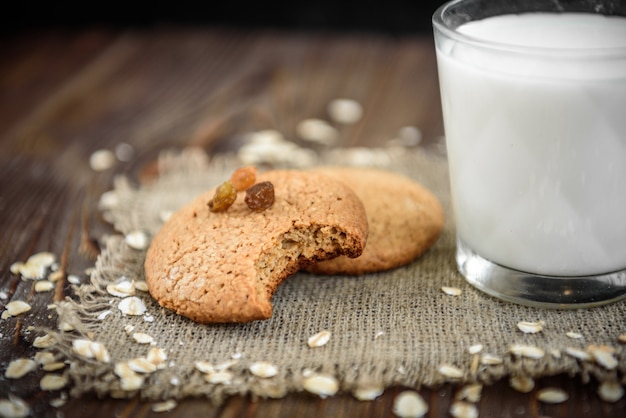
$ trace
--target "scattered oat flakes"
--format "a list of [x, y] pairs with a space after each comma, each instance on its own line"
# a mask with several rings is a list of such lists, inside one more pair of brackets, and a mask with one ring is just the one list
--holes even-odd
[[42, 369], [49, 372], [56, 371], [60, 370], [66, 367], [66, 364], [63, 362], [52, 362], [54, 363], [49, 363], [42, 366]]
[[97, 317], [98, 320], [102, 320], [107, 319], [105, 318], [113, 312], [110, 310], [106, 310], [102, 312], [97, 316]]
[[156, 371], [157, 369], [156, 365], [148, 360], [149, 359], [141, 357], [139, 358], [132, 359], [127, 362], [129, 368], [134, 371], [138, 373], [150, 374]]
[[518, 344], [513, 344], [509, 350], [512, 354], [523, 357], [534, 359], [542, 359], [545, 355], [545, 350], [535, 346], [530, 345]]
[[35, 369], [37, 365], [35, 361], [25, 358], [20, 358], [10, 362], [5, 372], [5, 377], [11, 379], [17, 379], [21, 378], [27, 374]]
[[620, 400], [624, 395], [624, 388], [618, 382], [614, 381], [606, 381], [599, 385], [597, 392], [599, 396], [603, 401], [608, 402], [616, 402]]
[[567, 332], [566, 335], [568, 338], [575, 339], [579, 339], [583, 338], [583, 335], [579, 333], [575, 332]]
[[226, 385], [231, 383], [234, 377], [232, 373], [228, 371], [214, 371], [206, 374], [205, 379], [208, 383], [215, 384], [226, 384]]
[[25, 401], [15, 395], [8, 393], [8, 399], [0, 399], [0, 416], [7, 418], [21, 418], [26, 417], [31, 414], [30, 407]]
[[77, 354], [81, 356], [86, 359], [95, 359], [100, 362], [105, 363], [110, 363], [110, 356], [104, 344], [86, 339], [77, 339], [72, 342], [72, 350]]
[[591, 354], [584, 350], [572, 347], [568, 347], [566, 348], [565, 349], [565, 353], [572, 357], [576, 358], [576, 359], [584, 361], [588, 361], [592, 360], [592, 358]]
[[139, 250], [144, 250], [148, 247], [149, 243], [148, 237], [145, 232], [141, 231], [133, 231], [125, 236], [125, 241], [127, 245], [134, 249]]
[[320, 347], [324, 345], [330, 340], [331, 334], [330, 332], [326, 330], [322, 330], [316, 334], [310, 337], [309, 337], [307, 342], [309, 346], [309, 347], [313, 348]]
[[55, 398], [50, 400], [48, 404], [54, 408], [59, 408], [63, 406], [67, 403], [67, 398], [65, 397], [58, 397], [60, 398]]
[[144, 381], [144, 376], [136, 374], [122, 377], [120, 381], [120, 386], [122, 390], [127, 391], [132, 391], [140, 389], [143, 385]]
[[134, 296], [130, 296], [123, 299], [118, 303], [118, 308], [123, 314], [128, 315], [139, 316], [144, 314], [147, 309], [145, 305], [142, 300]]
[[334, 144], [337, 140], [339, 135], [337, 129], [324, 120], [310, 118], [312, 119], [306, 119], [298, 123], [296, 130], [297, 135], [302, 139], [308, 141], [328, 145]]
[[215, 370], [220, 371], [226, 370], [238, 363], [238, 360], [234, 359], [230, 360], [228, 360], [223, 362], [216, 365], [215, 366]]
[[115, 155], [119, 161], [124, 162], [129, 162], [132, 158], [134, 154], [134, 150], [133, 146], [127, 143], [121, 143], [115, 145]]
[[540, 401], [545, 403], [556, 404], [564, 402], [569, 398], [568, 394], [563, 390], [559, 388], [551, 387], [540, 389], [537, 393], [537, 399]]
[[403, 418], [412, 418], [423, 417], [428, 411], [428, 406], [421, 395], [415, 391], [407, 390], [397, 395], [393, 403], [393, 413], [397, 416]]
[[444, 294], [451, 296], [457, 296], [461, 295], [462, 292], [460, 288], [446, 286], [442, 286], [441, 289]]
[[144, 280], [139, 280], [141, 281], [135, 281], [134, 283], [135, 285], [135, 289], [139, 291], [146, 292], [148, 291], [148, 287], [146, 281]]
[[69, 383], [68, 378], [62, 375], [54, 374], [47, 374], [40, 380], [40, 388], [45, 391], [52, 391], [59, 390], [65, 387]]
[[54, 287], [54, 283], [48, 280], [40, 280], [42, 281], [37, 281], [35, 284], [35, 292], [39, 292], [38, 293], [51, 291]]
[[153, 412], [169, 412], [176, 408], [177, 404], [178, 405], [176, 401], [172, 399], [161, 402], [155, 403], [154, 403], [151, 408]]
[[374, 383], [364, 383], [359, 385], [355, 388], [353, 392], [353, 396], [357, 399], [361, 401], [369, 401], [374, 400], [382, 395], [384, 391], [384, 387], [382, 384]]
[[67, 399], [62, 397], [58, 397], [60, 398], [55, 398], [50, 400], [48, 404], [54, 408], [59, 408], [63, 406], [67, 403]]
[[336, 378], [330, 375], [324, 374], [320, 374], [314, 373], [304, 379], [303, 383], [303, 387], [305, 390], [322, 398], [335, 395], [339, 389], [339, 384]]
[[111, 190], [105, 192], [101, 195], [99, 200], [98, 205], [101, 210], [110, 209], [115, 207], [119, 205], [119, 198], [115, 190]]
[[52, 282], [57, 282], [62, 279], [65, 275], [65, 273], [61, 270], [50, 273], [48, 276], [48, 280]]
[[35, 362], [40, 365], [43, 365], [55, 362], [55, 358], [53, 354], [49, 352], [37, 352], [34, 357]]
[[70, 332], [75, 330], [75, 327], [69, 323], [65, 321], [61, 321], [58, 325], [58, 329], [63, 332]]
[[524, 333], [537, 333], [542, 331], [543, 329], [544, 321], [532, 322], [525, 321], [521, 321], [517, 323], [517, 325], [518, 329]]
[[89, 159], [89, 164], [92, 170], [99, 172], [104, 171], [112, 167], [115, 162], [116, 157], [114, 153], [110, 150], [100, 149], [102, 150], [97, 150], [92, 153]]
[[363, 113], [363, 109], [360, 103], [351, 99], [340, 98], [332, 100], [328, 105], [327, 110], [329, 115], [332, 120], [338, 123], [347, 124], [352, 124], [358, 122], [361, 118]]
[[482, 365], [498, 365], [503, 364], [504, 360], [500, 357], [496, 355], [486, 353], [481, 356], [480, 361]]
[[133, 333], [132, 337], [137, 343], [144, 344], [149, 344], [153, 342], [154, 338], [148, 334], [144, 333], [136, 332], [138, 333]]
[[8, 299], [8, 294], [4, 291], [0, 291], [0, 299], [4, 300]]
[[443, 364], [439, 366], [438, 371], [440, 374], [448, 378], [453, 379], [458, 379], [463, 377], [464, 376], [464, 372], [459, 368], [455, 366], [448, 364]]
[[215, 368], [213, 364], [205, 361], [196, 361], [195, 364], [195, 368], [202, 373], [206, 374], [211, 373], [215, 371]]
[[130, 334], [135, 328], [135, 326], [128, 324], [129, 325], [125, 325], [124, 330], [126, 333], [130, 335]]
[[529, 393], [534, 389], [535, 385], [534, 379], [527, 376], [514, 376], [509, 379], [509, 385], [515, 390], [522, 393]]
[[34, 342], [33, 343], [33, 347], [38, 348], [48, 348], [54, 346], [57, 342], [55, 338], [50, 334], [46, 334], [46, 335], [35, 338]]
[[125, 362], [119, 362], [114, 365], [114, 372], [118, 377], [123, 378], [131, 376], [137, 375], [137, 373], [131, 369], [128, 363], [128, 362], [123, 361]]
[[56, 261], [56, 257], [53, 253], [49, 252], [40, 252], [30, 256], [27, 260], [25, 264], [30, 264], [39, 265], [45, 267], [49, 267], [53, 265]]
[[483, 349], [483, 345], [481, 344], [474, 344], [468, 348], [468, 353], [471, 354], [475, 354], [480, 353]]
[[377, 339], [385, 334], [384, 331], [380, 330], [379, 331], [378, 330], [374, 336], [375, 341]]
[[476, 406], [470, 403], [462, 401], [456, 401], [452, 403], [449, 411], [451, 416], [455, 418], [477, 418], [479, 414], [478, 415], [478, 410]]
[[69, 274], [71, 275], [68, 275], [67, 280], [70, 284], [77, 285], [81, 284], [81, 280], [79, 276], [73, 274]]
[[135, 285], [133, 281], [129, 280], [124, 277], [120, 282], [113, 284], [107, 285], [106, 289], [108, 293], [114, 296], [121, 297], [133, 296], [135, 293]]
[[404, 146], [414, 146], [418, 145], [421, 141], [422, 137], [422, 133], [420, 129], [414, 126], [405, 126], [400, 128], [397, 134], [397, 139], [400, 144]]
[[602, 366], [608, 370], [612, 370], [616, 368], [618, 364], [617, 360], [614, 356], [614, 348], [603, 345], [601, 346], [595, 345], [591, 345], [586, 349], [591, 355], [595, 361], [597, 363]]
[[146, 357], [147, 360], [152, 363], [158, 366], [164, 363], [167, 359], [167, 355], [164, 349], [156, 347], [152, 348], [152, 350], [151, 348]]
[[20, 315], [27, 312], [31, 310], [31, 305], [23, 301], [19, 300], [9, 302], [5, 307], [5, 311], [2, 314], [6, 313], [7, 317], [16, 316]]
[[463, 386], [456, 396], [456, 400], [465, 400], [472, 403], [476, 403], [480, 401], [482, 393], [483, 385], [479, 383], [474, 383]]
[[164, 223], [168, 221], [174, 213], [174, 211], [170, 210], [163, 210], [159, 212], [159, 219]]
[[617, 341], [623, 344], [626, 344], [626, 333], [622, 334], [620, 334], [617, 339], [619, 340]]
[[262, 362], [256, 362], [250, 365], [249, 369], [252, 374], [258, 377], [265, 378], [276, 376], [278, 373], [278, 368], [274, 365], [268, 362], [260, 361]]
[[11, 264], [10, 268], [10, 272], [15, 275], [20, 274], [21, 268], [26, 264], [23, 262], [19, 261]]

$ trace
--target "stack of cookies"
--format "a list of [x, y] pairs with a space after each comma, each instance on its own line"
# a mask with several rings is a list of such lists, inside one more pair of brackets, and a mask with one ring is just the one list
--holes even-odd
[[245, 322], [270, 318], [272, 314], [271, 298], [280, 284], [291, 275], [303, 269], [316, 274], [359, 275], [392, 269], [412, 262], [426, 251], [439, 237], [444, 223], [443, 209], [435, 196], [421, 185], [403, 176], [387, 171], [369, 168], [325, 167], [308, 171], [292, 170], [268, 171], [257, 176], [256, 182], [273, 185], [274, 195], [272, 204], [263, 210], [251, 210], [244, 198], [237, 198], [225, 211], [213, 212], [207, 207], [217, 192], [213, 189], [201, 195], [175, 213], [156, 234], [146, 254], [145, 267], [146, 280], [151, 294], [162, 306], [200, 323]]

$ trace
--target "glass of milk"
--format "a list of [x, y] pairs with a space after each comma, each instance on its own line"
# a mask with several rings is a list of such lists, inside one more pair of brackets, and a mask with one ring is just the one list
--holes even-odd
[[457, 241], [456, 261], [459, 270], [472, 285], [501, 299], [534, 306], [562, 308], [590, 307], [617, 301], [626, 295], [626, 1], [492, 0], [458, 0], [444, 4], [434, 14], [433, 21]]

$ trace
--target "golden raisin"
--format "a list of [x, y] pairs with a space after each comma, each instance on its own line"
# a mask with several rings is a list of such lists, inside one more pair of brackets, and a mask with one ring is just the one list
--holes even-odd
[[235, 170], [231, 176], [230, 181], [234, 187], [238, 191], [243, 191], [249, 188], [255, 183], [257, 170], [254, 166], [247, 166]]
[[260, 212], [272, 206], [274, 202], [274, 188], [272, 182], [266, 181], [255, 184], [246, 190], [245, 202], [252, 211]]
[[208, 206], [211, 212], [224, 212], [236, 201], [237, 193], [230, 181], [226, 181], [216, 188], [215, 194], [212, 199], [208, 202]]

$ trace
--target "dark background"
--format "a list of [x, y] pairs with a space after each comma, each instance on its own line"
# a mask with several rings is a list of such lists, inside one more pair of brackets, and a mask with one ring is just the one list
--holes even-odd
[[205, 1], [191, 0], [145, 0], [137, 1], [107, 0], [59, 1], [13, 0], [4, 4], [0, 19], [3, 32], [17, 33], [51, 27], [78, 28], [95, 25], [121, 27], [150, 27], [158, 25], [216, 25], [234, 27], [302, 30], [367, 31], [393, 34], [426, 33], [431, 31], [431, 15], [443, 1], [427, 0], [350, 1], [276, 0], [248, 2], [233, 0]]

